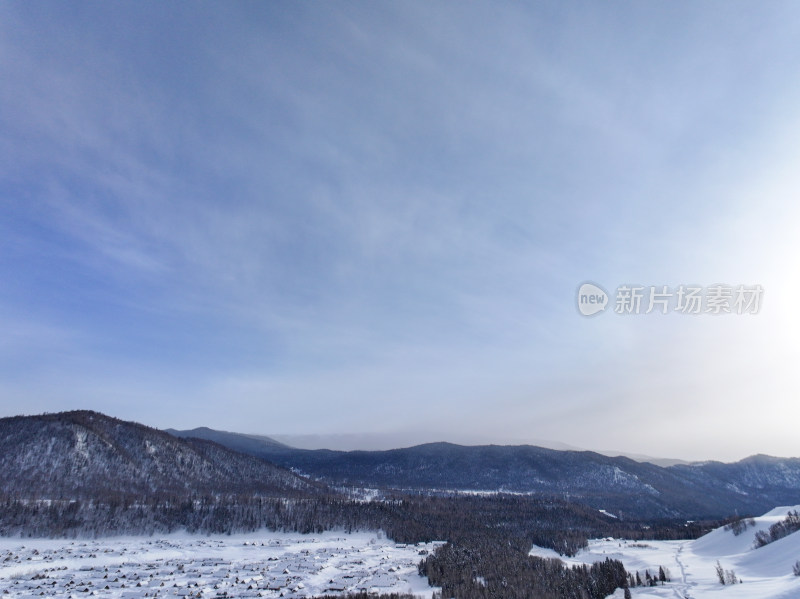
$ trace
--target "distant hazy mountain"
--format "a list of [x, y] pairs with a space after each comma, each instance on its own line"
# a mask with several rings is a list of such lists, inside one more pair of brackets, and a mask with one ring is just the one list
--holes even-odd
[[193, 494], [248, 492], [274, 496], [282, 496], [313, 491], [315, 486], [287, 470], [212, 442], [195, 439], [179, 439], [162, 431], [88, 411], [62, 413], [0, 419], [0, 494], [13, 497], [56, 499], [93, 498], [112, 495], [137, 496], [169, 493], [182, 495]]
[[[529, 492], [558, 495], [631, 516], [721, 517], [735, 513], [761, 513], [777, 505], [800, 503], [800, 460], [757, 456], [732, 464], [713, 462], [663, 467], [650, 463], [640, 463], [625, 457], [610, 457], [587, 451], [561, 451], [530, 446], [463, 446], [445, 443], [435, 443], [384, 451], [343, 451], [297, 449], [267, 441], [243, 444], [242, 435], [213, 431], [215, 441], [309, 475], [331, 484], [420, 490], [424, 489]], [[209, 438], [212, 433], [205, 429], [200, 432]], [[190, 431], [175, 432], [181, 436], [189, 435]]]
[[[356, 434], [296, 435], [276, 435], [264, 436], [218, 431], [205, 427], [188, 430], [165, 429], [171, 434], [184, 438], [195, 437], [219, 442], [237, 450], [257, 454], [262, 441], [269, 445], [280, 445], [298, 449], [325, 449], [337, 451], [382, 451], [426, 444], [430, 442], [431, 433], [385, 435], [374, 433]], [[599, 454], [610, 457], [627, 457], [638, 462], [647, 462], [660, 466], [670, 466], [678, 464], [689, 464], [689, 461], [623, 452], [615, 450], [597, 450]], [[562, 451], [585, 451], [587, 449], [549, 440], [536, 440], [534, 441], [515, 441], [502, 444], [516, 446], [527, 445]], [[454, 444], [470, 446], [497, 445], [482, 437], [476, 436], [466, 436], [465, 440], [455, 441]]]
[[200, 427], [195, 429], [179, 431], [174, 429], [166, 429], [166, 432], [177, 437], [187, 439], [191, 438], [208, 440], [225, 446], [236, 451], [253, 455], [258, 455], [258, 452], [263, 449], [290, 449], [289, 446], [270, 437], [258, 435], [251, 435], [227, 432], [214, 430], [206, 427]]
[[[272, 439], [298, 449], [326, 449], [342, 451], [380, 451], [407, 447], [442, 441], [441, 436], [434, 432], [419, 431], [415, 432], [406, 431], [395, 433], [355, 433], [268, 435]], [[510, 440], [502, 445], [531, 445], [560, 450], [584, 450], [582, 448], [555, 441], [542, 439], [528, 439], [524, 440]], [[490, 436], [470, 434], [461, 434], [454, 437], [451, 433], [447, 441], [457, 444], [471, 446], [497, 444], [497, 439]], [[621, 455], [618, 451], [613, 455]]]
[[631, 453], [608, 450], [599, 450], [596, 452], [609, 457], [626, 457], [638, 462], [647, 462], [658, 466], [667, 467], [677, 465], [687, 465], [691, 463], [690, 461], [672, 458], [655, 457], [643, 454]]

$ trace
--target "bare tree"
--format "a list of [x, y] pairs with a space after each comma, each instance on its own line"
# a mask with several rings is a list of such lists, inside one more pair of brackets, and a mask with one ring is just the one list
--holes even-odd
[[727, 584], [726, 583], [725, 574], [723, 567], [721, 566], [719, 561], [716, 561], [715, 571], [720, 583], [723, 585]]

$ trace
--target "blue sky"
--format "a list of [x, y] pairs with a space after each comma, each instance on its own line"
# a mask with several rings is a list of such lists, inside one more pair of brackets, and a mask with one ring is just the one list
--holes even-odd
[[[792, 2], [437, 3], [425, 2], [0, 3], [0, 363], [0, 415], [88, 408], [159, 427], [210, 427], [263, 434], [375, 434], [402, 441], [516, 442], [550, 440], [581, 447], [695, 459], [737, 459], [756, 452], [800, 456], [796, 433], [800, 278], [798, 228], [800, 9]], [[613, 292], [620, 285], [761, 284], [765, 299], [758, 315], [578, 315], [575, 289], [588, 279]]]

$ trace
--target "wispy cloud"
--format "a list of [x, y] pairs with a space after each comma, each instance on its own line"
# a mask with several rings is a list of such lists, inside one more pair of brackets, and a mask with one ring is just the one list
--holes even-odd
[[[579, 446], [623, 448], [703, 458], [757, 451], [792, 452], [789, 434], [755, 435], [746, 450], [724, 444], [732, 429], [742, 439], [749, 421], [731, 413], [722, 429], [715, 426], [722, 400], [746, 410], [757, 387], [768, 391], [771, 411], [800, 386], [787, 372], [795, 351], [783, 338], [798, 325], [790, 297], [799, 289], [792, 265], [797, 112], [795, 7], [790, 3], [750, 8], [693, 4], [530, 6], [508, 3], [454, 6], [415, 2], [395, 5], [294, 4], [290, 6], [234, 4], [159, 9], [133, 3], [65, 7], [9, 3], [0, 7], [0, 160], [0, 250], [0, 318], [24, 351], [2, 350], [0, 409], [12, 414], [21, 396], [44, 409], [68, 409], [81, 401], [123, 416], [176, 426], [224, 423], [229, 430], [264, 422], [263, 432], [311, 433], [406, 430], [435, 423], [442, 436], [467, 431], [511, 438], [554, 438]], [[572, 305], [576, 285], [589, 277], [605, 285], [752, 282], [767, 286], [769, 310], [749, 320], [581, 319]], [[686, 450], [673, 431], [683, 414], [695, 414], [698, 445]], [[41, 374], [34, 383], [9, 375], [18, 363]], [[765, 346], [754, 359], [745, 349]]]

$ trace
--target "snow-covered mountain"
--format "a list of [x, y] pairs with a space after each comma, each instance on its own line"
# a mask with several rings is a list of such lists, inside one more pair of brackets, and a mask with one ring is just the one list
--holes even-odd
[[234, 451], [212, 442], [195, 439], [179, 439], [162, 431], [87, 410], [35, 416], [23, 416], [0, 419], [0, 495], [33, 499], [77, 499], [107, 496], [146, 496], [156, 494], [238, 493], [243, 492], [279, 496], [314, 492], [318, 487], [283, 468], [275, 466], [261, 459]]
[[713, 481], [717, 484], [723, 485], [743, 495], [756, 496], [763, 494], [773, 495], [780, 492], [784, 493], [781, 501], [773, 501], [772, 505], [792, 503], [799, 499], [797, 493], [800, 488], [800, 458], [781, 458], [763, 455], [755, 455], [734, 463], [723, 463], [714, 461], [674, 466], [673, 470], [692, 478]]

